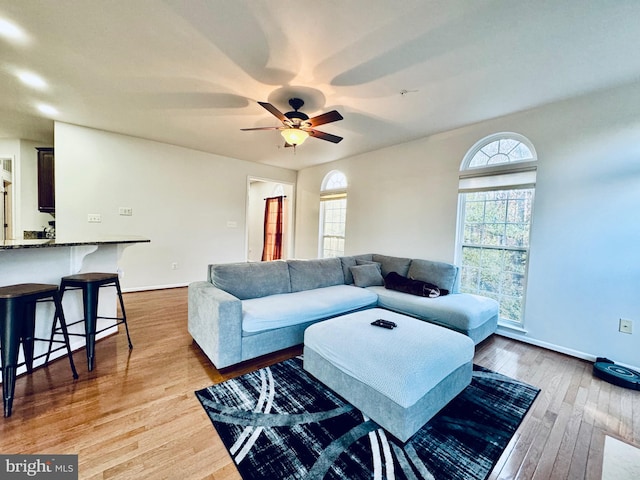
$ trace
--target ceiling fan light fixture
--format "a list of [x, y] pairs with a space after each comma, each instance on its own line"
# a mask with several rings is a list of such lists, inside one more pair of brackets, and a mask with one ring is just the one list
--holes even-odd
[[302, 144], [309, 137], [309, 133], [305, 131], [298, 128], [286, 128], [281, 131], [281, 134], [287, 143], [291, 145], [298, 146]]

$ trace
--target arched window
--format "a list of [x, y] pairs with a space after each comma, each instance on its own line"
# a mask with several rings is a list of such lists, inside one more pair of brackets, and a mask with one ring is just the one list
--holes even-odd
[[339, 171], [331, 171], [325, 177], [322, 183], [320, 198], [320, 222], [319, 229], [320, 233], [319, 248], [319, 258], [335, 257], [344, 255], [345, 243], [346, 210], [347, 206], [347, 180], [345, 175]]
[[514, 133], [493, 135], [482, 140], [472, 147], [465, 157], [466, 168], [463, 163], [463, 169], [472, 169], [498, 165], [511, 164], [518, 162], [532, 161], [536, 159], [534, 154], [533, 147], [525, 137]]
[[500, 303], [500, 319], [502, 323], [523, 325], [523, 318], [529, 250], [529, 241], [536, 180], [536, 152], [530, 141], [521, 135], [513, 133], [499, 133], [480, 140], [467, 152], [461, 164], [459, 187], [459, 223], [457, 243], [457, 262], [461, 267], [461, 277], [460, 290], [494, 298]]

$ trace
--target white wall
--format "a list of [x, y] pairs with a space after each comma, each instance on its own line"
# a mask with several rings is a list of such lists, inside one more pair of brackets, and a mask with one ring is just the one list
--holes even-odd
[[441, 151], [445, 145], [442, 139], [432, 138], [372, 152], [348, 159], [299, 171], [297, 188], [296, 245], [297, 255], [302, 258], [313, 258], [318, 256], [319, 196], [320, 186], [326, 174], [332, 170], [340, 170], [347, 176], [348, 186], [345, 254], [353, 254], [374, 252], [402, 256], [429, 258], [435, 260], [452, 261], [455, 245], [449, 239], [451, 231], [455, 231], [457, 202], [457, 164], [445, 161]]
[[[123, 288], [129, 290], [181, 285], [206, 278], [206, 266], [210, 263], [246, 260], [245, 231], [247, 177], [254, 176], [295, 183], [297, 172], [229, 158], [113, 133], [56, 122], [55, 127], [56, 171], [56, 222], [58, 238], [71, 240], [99, 235], [140, 235], [150, 239], [151, 243], [126, 247], [119, 267], [124, 271]], [[102, 217], [102, 223], [87, 223], [88, 213], [99, 213]], [[133, 216], [119, 216], [119, 207], [132, 207]], [[178, 269], [171, 270], [172, 263], [178, 263]], [[235, 222], [235, 227], [228, 226], [228, 222]]]
[[[640, 220], [640, 118], [637, 107], [640, 103], [640, 83], [474, 125], [405, 144], [299, 171], [297, 187], [296, 250], [299, 257], [317, 257], [319, 197], [320, 181], [329, 170], [338, 169], [346, 174], [349, 182], [346, 239], [346, 254], [373, 252], [448, 261], [454, 260], [456, 226], [458, 172], [463, 155], [479, 139], [496, 132], [511, 131], [526, 135], [533, 143], [540, 157], [531, 243], [531, 255], [525, 315], [526, 340], [585, 358], [604, 356], [631, 366], [640, 366]], [[633, 335], [618, 333], [619, 317], [635, 320]]]

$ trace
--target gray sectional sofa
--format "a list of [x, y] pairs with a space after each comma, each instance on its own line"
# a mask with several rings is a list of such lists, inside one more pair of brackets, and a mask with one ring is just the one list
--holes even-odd
[[[379, 307], [394, 311], [449, 328], [467, 335], [477, 344], [497, 330], [498, 304], [494, 299], [458, 292], [459, 269], [453, 264], [375, 254], [311, 260], [293, 260], [251, 263], [209, 264], [207, 281], [193, 282], [188, 289], [188, 328], [192, 337], [217, 368], [222, 368], [272, 352], [302, 343], [305, 329], [311, 324], [358, 310]], [[401, 276], [433, 284], [450, 293], [433, 298], [405, 293], [385, 288], [383, 279], [389, 272], [396, 272]]]

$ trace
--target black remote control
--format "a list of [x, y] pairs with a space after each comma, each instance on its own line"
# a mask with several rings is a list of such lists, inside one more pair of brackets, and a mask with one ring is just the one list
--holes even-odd
[[397, 324], [394, 322], [388, 320], [382, 319], [378, 319], [379, 322], [387, 324], [392, 326], [393, 327], [397, 327]]
[[383, 328], [389, 329], [393, 329], [394, 327], [395, 326], [383, 320], [379, 319], [380, 320], [376, 320], [370, 324], [376, 326]]

